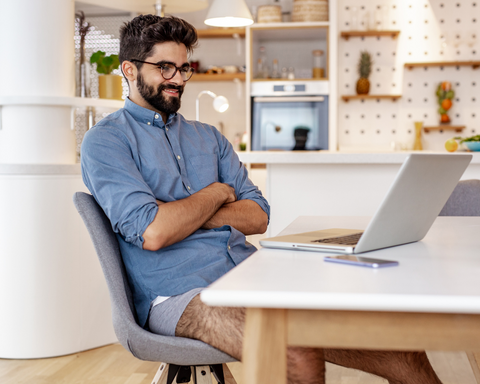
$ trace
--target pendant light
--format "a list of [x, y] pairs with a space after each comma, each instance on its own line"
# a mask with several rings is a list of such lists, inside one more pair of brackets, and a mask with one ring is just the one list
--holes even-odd
[[244, 27], [253, 24], [253, 18], [244, 0], [213, 0], [213, 1], [206, 18], [204, 22], [206, 25], [218, 27]]

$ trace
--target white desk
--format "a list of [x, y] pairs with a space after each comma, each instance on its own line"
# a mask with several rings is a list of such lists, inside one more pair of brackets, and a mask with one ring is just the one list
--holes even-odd
[[[286, 383], [286, 345], [403, 350], [457, 350], [470, 352], [471, 357], [480, 357], [480, 328], [480, 217], [453, 218], [439, 217], [423, 241], [368, 253], [370, 257], [398, 260], [401, 266], [377, 270], [366, 268], [324, 262], [322, 253], [262, 249], [202, 292], [202, 300], [210, 305], [248, 307], [244, 346], [245, 380], [251, 384], [265, 382]], [[283, 234], [338, 227], [365, 229], [368, 219], [364, 217], [301, 217], [281, 233]]]

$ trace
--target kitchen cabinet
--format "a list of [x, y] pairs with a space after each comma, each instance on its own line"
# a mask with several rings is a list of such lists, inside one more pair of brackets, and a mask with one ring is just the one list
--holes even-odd
[[312, 64], [313, 60], [312, 53], [313, 50], [322, 50], [326, 58], [324, 66], [325, 76], [324, 80], [328, 80], [329, 73], [328, 66], [328, 61], [329, 55], [328, 48], [329, 22], [313, 22], [311, 23], [283, 23], [255, 24], [247, 29], [247, 49], [249, 50], [248, 75], [251, 81], [266, 81], [275, 79], [259, 79], [257, 75], [257, 64], [261, 54], [260, 47], [265, 47], [266, 61], [271, 73], [273, 60], [278, 60], [279, 68], [294, 68], [295, 72], [295, 79], [310, 80], [319, 80], [317, 79], [312, 79]]
[[[239, 68], [245, 67], [245, 28], [209, 28], [205, 29], [198, 29], [197, 33], [199, 41], [199, 46], [195, 51], [191, 61], [199, 61], [201, 70], [205, 70], [210, 66], [215, 66], [219, 67], [228, 66], [235, 66]], [[245, 81], [245, 73], [240, 71], [236, 73], [223, 73], [217, 74], [195, 73], [190, 82], [231, 81], [237, 79], [241, 81]]]
[[[254, 24], [246, 28], [246, 59], [247, 133], [248, 137], [247, 150], [251, 150], [253, 97], [260, 96], [258, 89], [272, 88], [274, 95], [277, 88], [282, 96], [301, 96], [296, 90], [303, 90], [303, 96], [323, 95], [328, 102], [328, 148], [337, 149], [337, 134], [336, 130], [337, 110], [337, 70], [336, 66], [337, 58], [337, 44], [336, 3], [332, 2], [329, 12], [329, 21], [323, 22], [295, 22]], [[324, 59], [324, 73], [322, 78], [312, 78], [313, 50], [322, 50]], [[294, 68], [294, 78], [271, 78], [271, 71], [274, 58], [278, 63], [280, 74], [283, 68]], [[260, 56], [265, 57], [270, 70], [270, 78], [258, 78], [257, 73], [257, 66]], [[309, 89], [318, 91], [309, 93]]]

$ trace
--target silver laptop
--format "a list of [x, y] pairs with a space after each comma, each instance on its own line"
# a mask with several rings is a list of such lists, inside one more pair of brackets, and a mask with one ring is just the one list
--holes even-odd
[[347, 253], [361, 253], [369, 251], [418, 241], [422, 239], [426, 234], [448, 199], [471, 160], [473, 155], [467, 154], [410, 154], [402, 165], [393, 183], [365, 231], [350, 229], [341, 229], [337, 228], [269, 238], [260, 241], [261, 246], [269, 248], [294, 249], [324, 252]]

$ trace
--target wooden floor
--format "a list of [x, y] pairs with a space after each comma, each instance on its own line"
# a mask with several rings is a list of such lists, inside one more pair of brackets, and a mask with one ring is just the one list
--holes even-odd
[[[150, 384], [159, 365], [158, 363], [144, 362], [135, 358], [118, 344], [108, 346], [71, 355], [55, 358], [31, 360], [16, 360], [0, 359], [0, 384]], [[444, 384], [476, 384], [466, 355], [462, 353], [435, 352], [428, 354], [431, 362]], [[327, 369], [327, 384], [388, 384], [385, 380], [365, 373], [328, 364]], [[242, 368], [240, 362], [228, 365], [239, 384], [247, 384], [242, 381]]]

